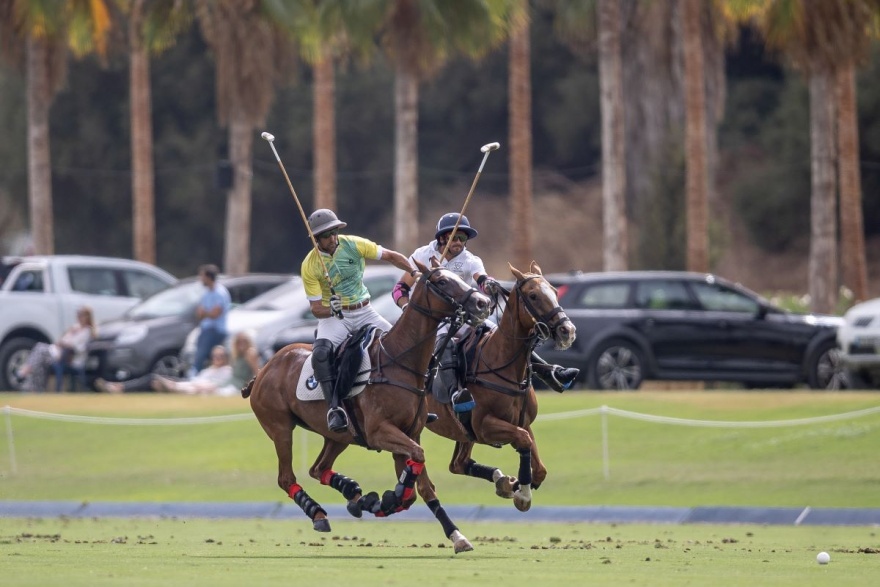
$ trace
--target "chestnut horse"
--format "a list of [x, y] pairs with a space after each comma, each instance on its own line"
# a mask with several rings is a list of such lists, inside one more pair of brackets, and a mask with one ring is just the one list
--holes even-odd
[[[327, 404], [323, 399], [305, 401], [297, 398], [296, 389], [304, 363], [311, 358], [311, 345], [292, 344], [277, 352], [242, 392], [243, 397], [250, 397], [250, 405], [265, 432], [274, 443], [278, 461], [278, 485], [311, 518], [315, 531], [330, 532], [326, 511], [302, 489], [292, 468], [293, 430], [298, 425], [325, 438], [322, 449], [308, 473], [311, 477], [339, 491], [347, 501], [347, 509], [354, 517], [360, 517], [364, 511], [382, 517], [407, 509], [415, 502], [414, 485], [425, 464], [424, 451], [418, 442], [427, 419], [425, 377], [434, 348], [437, 329], [442, 321], [449, 321], [454, 331], [465, 321], [477, 324], [485, 320], [491, 310], [491, 300], [446, 269], [418, 265], [423, 274], [412, 290], [410, 302], [394, 326], [374, 340], [369, 347], [372, 369], [364, 391], [347, 401], [351, 429], [338, 433], [330, 431], [326, 421]], [[335, 460], [347, 447], [356, 442], [371, 450], [383, 450], [392, 453], [398, 482], [394, 490], [386, 491], [381, 499], [375, 491], [364, 496], [358, 482], [332, 470]], [[419, 484], [418, 493], [441, 524], [447, 537], [453, 542], [456, 553], [472, 550], [472, 546], [453, 523], [442, 507], [432, 485]]]
[[[533, 261], [528, 274], [509, 266], [517, 280], [509, 295], [497, 328], [476, 341], [475, 354], [467, 369], [467, 388], [475, 403], [467, 426], [459, 420], [451, 405], [441, 403], [429, 394], [428, 409], [440, 417], [427, 425], [429, 430], [456, 442], [449, 468], [452, 473], [477, 477], [494, 482], [498, 496], [513, 499], [518, 510], [527, 511], [531, 505], [531, 488], [537, 488], [546, 478], [547, 470], [539, 456], [531, 424], [536, 418], [538, 409], [537, 398], [531, 383], [531, 353], [539, 342], [552, 338], [558, 350], [568, 349], [575, 340], [577, 329], [558, 304], [556, 290], [545, 280], [538, 265]], [[497, 468], [477, 463], [470, 457], [475, 443], [497, 446], [510, 443], [520, 454], [518, 478], [506, 476]]]

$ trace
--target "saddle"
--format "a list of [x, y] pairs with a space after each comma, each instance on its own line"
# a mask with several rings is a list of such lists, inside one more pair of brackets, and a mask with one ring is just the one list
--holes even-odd
[[372, 325], [366, 325], [349, 335], [337, 349], [335, 353], [336, 376], [334, 386], [334, 392], [340, 401], [347, 398], [356, 384], [363, 385], [367, 381], [358, 381], [359, 376], [364, 374], [360, 372], [364, 354], [369, 348], [372, 343], [377, 332], [377, 328]]

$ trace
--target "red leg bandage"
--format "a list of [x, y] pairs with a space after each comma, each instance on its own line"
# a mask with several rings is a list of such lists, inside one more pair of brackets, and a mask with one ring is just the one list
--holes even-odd
[[291, 485], [289, 489], [288, 494], [291, 499], [295, 498], [296, 494], [302, 491], [302, 487], [298, 484], [294, 483], [296, 484]]
[[335, 473], [335, 471], [328, 469], [323, 472], [320, 479], [320, 483], [323, 485], [329, 485], [332, 477]]

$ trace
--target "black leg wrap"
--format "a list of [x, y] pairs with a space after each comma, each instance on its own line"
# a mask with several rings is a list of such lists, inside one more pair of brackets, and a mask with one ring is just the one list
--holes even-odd
[[[386, 490], [382, 496], [380, 508], [381, 513], [387, 516], [400, 511], [401, 502], [398, 494], [396, 490]], [[400, 487], [399, 483], [397, 487]]]
[[362, 510], [376, 515], [381, 509], [381, 502], [377, 493], [375, 492], [371, 492], [361, 498], [358, 502]]
[[471, 459], [468, 463], [465, 469], [466, 475], [484, 479], [491, 482], [494, 482], [494, 472], [496, 468], [489, 466], [480, 464]]
[[299, 490], [294, 497], [294, 501], [305, 513], [313, 521], [318, 513], [323, 513], [326, 517], [326, 511], [303, 490]]
[[427, 504], [430, 510], [441, 524], [446, 537], [449, 538], [454, 531], [458, 530], [458, 528], [451, 520], [437, 498], [428, 502]]
[[329, 485], [338, 491], [349, 501], [362, 492], [361, 488], [357, 482], [350, 478], [338, 473], [334, 473], [331, 477]]
[[517, 451], [520, 455], [520, 463], [518, 477], [519, 483], [522, 485], [530, 485], [532, 480], [531, 473], [531, 451], [528, 449], [519, 449]]

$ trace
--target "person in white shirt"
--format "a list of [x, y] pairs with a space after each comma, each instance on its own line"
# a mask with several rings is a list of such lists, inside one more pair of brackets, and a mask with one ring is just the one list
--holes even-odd
[[[469, 225], [468, 218], [457, 213], [445, 213], [439, 220], [436, 227], [435, 240], [415, 250], [410, 257], [410, 262], [417, 261], [431, 268], [431, 257], [437, 258], [441, 266], [453, 272], [473, 287], [479, 287], [482, 292], [494, 297], [501, 292], [499, 282], [487, 275], [482, 259], [467, 249], [467, 242], [477, 237], [478, 231]], [[552, 389], [559, 392], [569, 388], [579, 374], [578, 369], [548, 364], [533, 352], [532, 359], [532, 368], [534, 373]], [[399, 307], [403, 307], [409, 302], [409, 293], [416, 280], [413, 276], [405, 272], [392, 291], [392, 296]], [[466, 333], [468, 326], [464, 325], [459, 331], [460, 336]], [[445, 325], [438, 332], [438, 338], [446, 333]], [[491, 328], [496, 326], [488, 319], [485, 324]], [[454, 228], [456, 233], [450, 244], [449, 240]], [[441, 255], [448, 244], [445, 254], [441, 260]]]
[[56, 392], [61, 392], [63, 376], [67, 368], [83, 370], [87, 356], [87, 345], [96, 333], [92, 309], [86, 306], [77, 309], [77, 322], [65, 331], [57, 342], [51, 344], [43, 343], [37, 343], [31, 351], [25, 364], [19, 369], [18, 374], [23, 380], [22, 389], [26, 391], [45, 391], [47, 387], [48, 372], [50, 368], [54, 369], [56, 377]]

